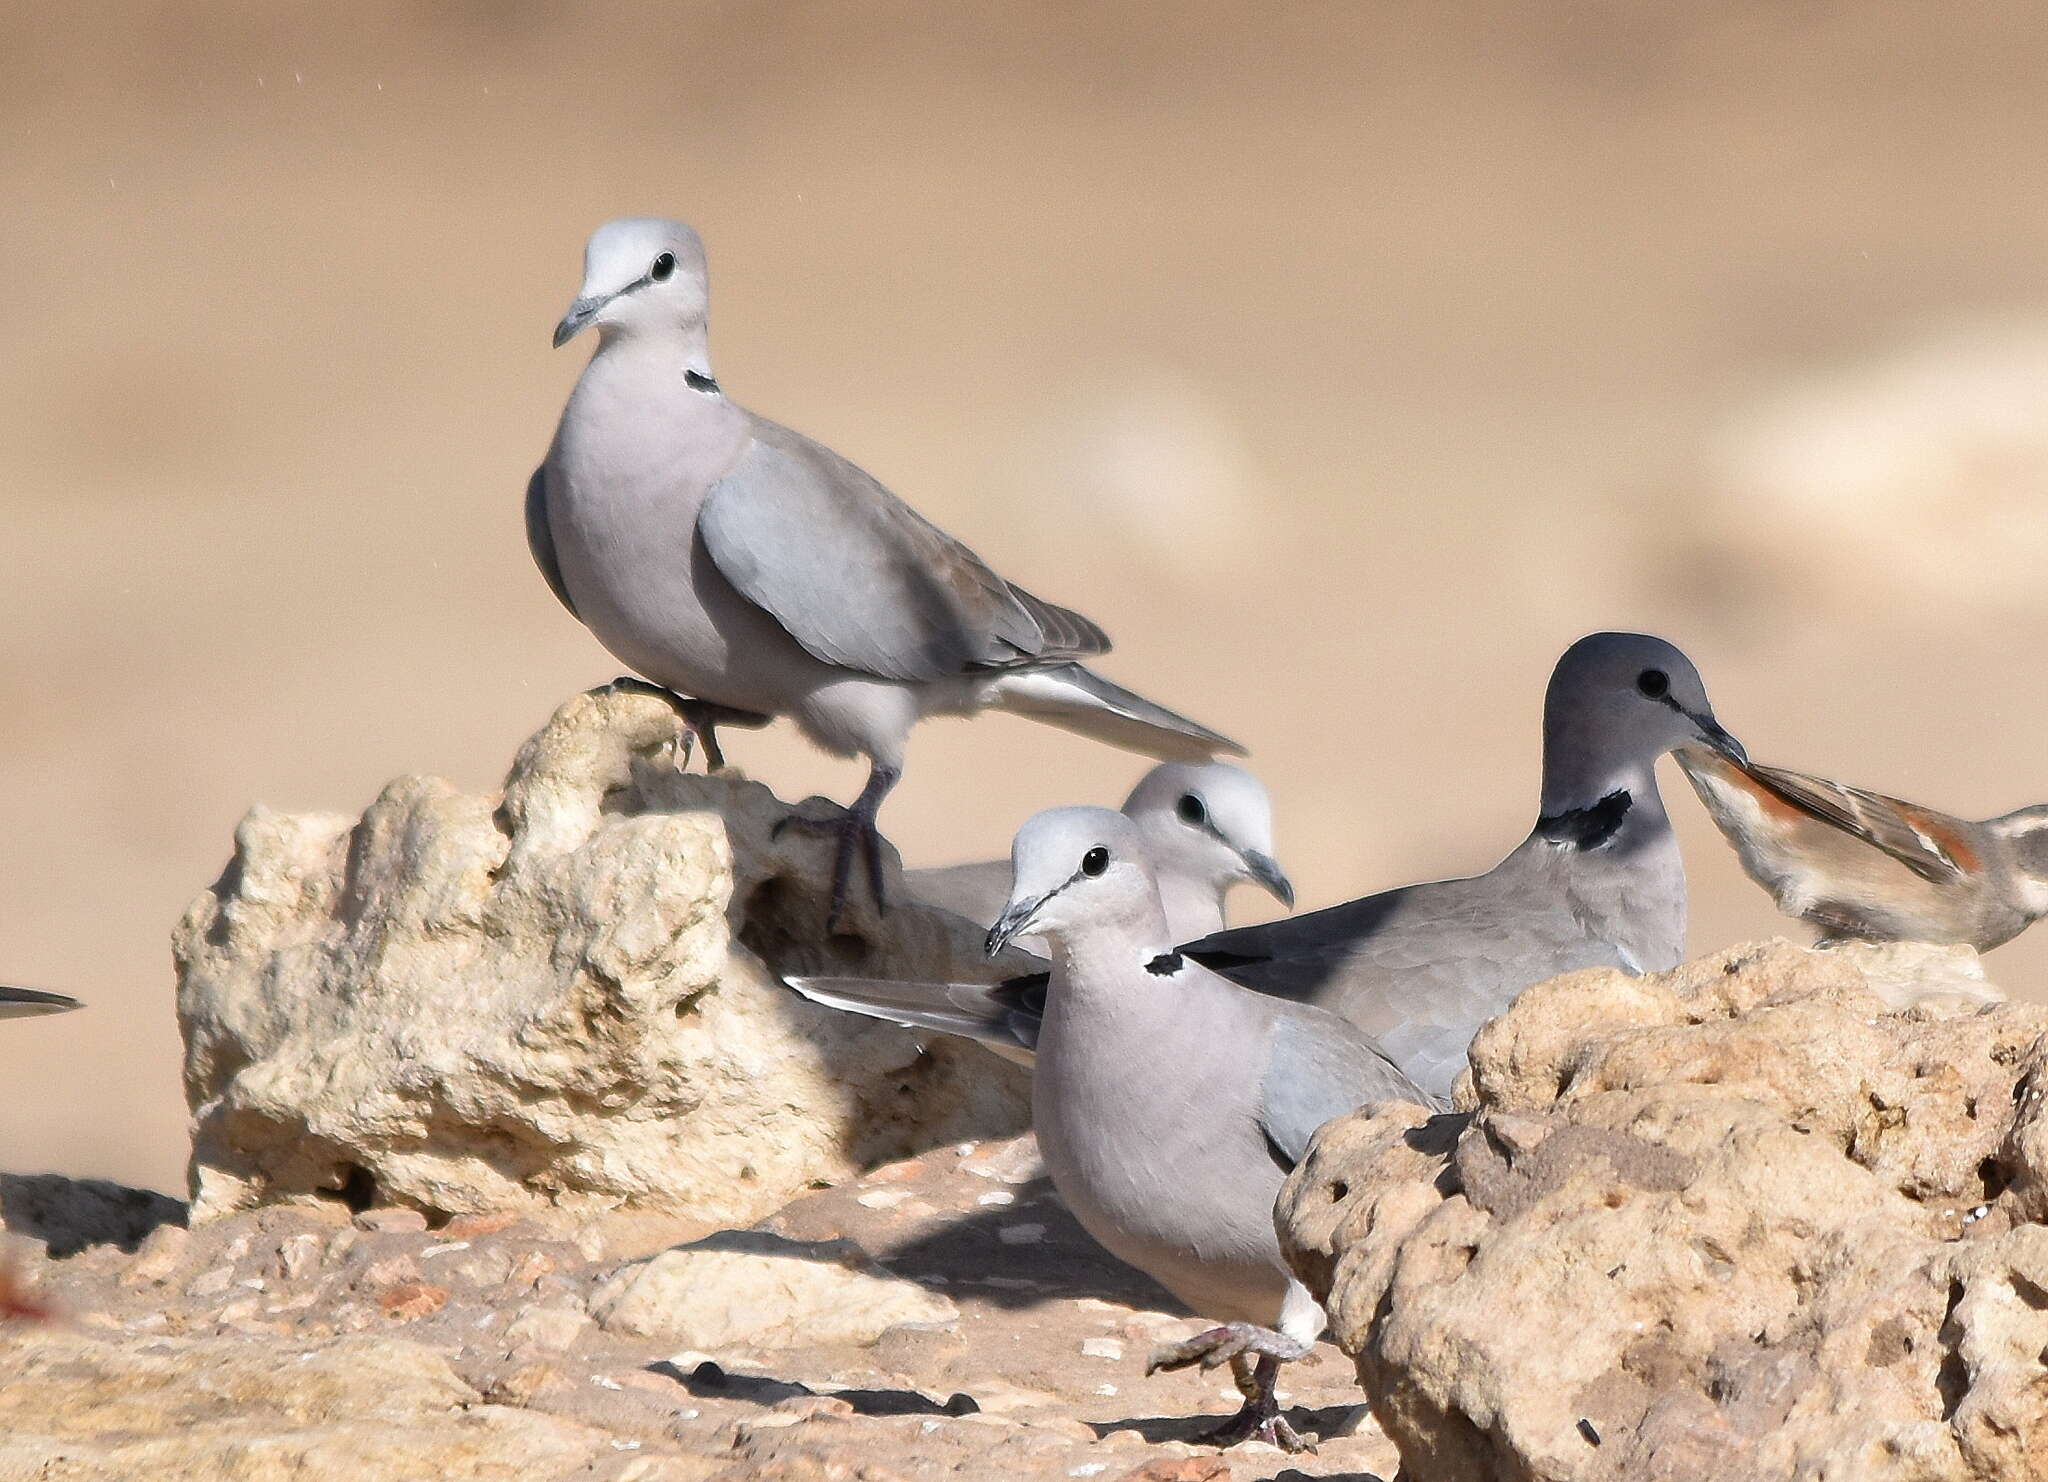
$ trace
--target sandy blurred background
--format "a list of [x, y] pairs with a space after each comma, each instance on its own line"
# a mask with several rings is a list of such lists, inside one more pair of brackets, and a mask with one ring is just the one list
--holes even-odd
[[[2034, 5], [1645, 4], [556, 6], [26, 5], [3, 13], [0, 436], [9, 577], [0, 593], [0, 973], [90, 998], [90, 1013], [8, 1027], [0, 1045], [0, 1162], [181, 1189], [185, 1134], [166, 932], [224, 861], [246, 806], [359, 810], [390, 775], [427, 770], [485, 790], [556, 702], [618, 668], [553, 602], [524, 551], [520, 495], [589, 345], [547, 350], [592, 225], [618, 213], [680, 214], [704, 230], [713, 263], [715, 367], [731, 394], [842, 449], [1024, 584], [1098, 617], [1120, 642], [1106, 671], [1251, 743], [1306, 905], [1493, 862], [1533, 815], [1539, 695], [1554, 654], [1585, 629], [1641, 625], [1687, 646], [1753, 754], [1977, 815], [2048, 797], [2042, 649], [2048, 641], [2048, 37]], [[1142, 762], [1009, 718], [925, 728], [884, 821], [913, 864], [990, 853], [1037, 806], [1119, 798]], [[1674, 772], [1695, 883], [1694, 948], [1792, 927], [1743, 879]], [[778, 732], [732, 738], [735, 761], [785, 794], [851, 796], [860, 775]], [[2047, 931], [1992, 959], [2010, 988], [2040, 990]]]

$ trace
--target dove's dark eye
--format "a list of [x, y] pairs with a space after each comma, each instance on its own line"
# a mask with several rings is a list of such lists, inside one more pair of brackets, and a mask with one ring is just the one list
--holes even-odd
[[1107, 869], [1109, 862], [1109, 852], [1103, 846], [1096, 846], [1087, 851], [1082, 860], [1081, 869], [1083, 874], [1091, 877], [1100, 876]]
[[673, 254], [665, 252], [654, 259], [649, 271], [649, 278], [655, 282], [663, 282], [672, 276], [676, 267], [676, 260]]
[[1639, 675], [1636, 682], [1639, 690], [1642, 694], [1654, 700], [1662, 700], [1668, 694], [1670, 685], [1668, 676], [1664, 671], [1657, 669], [1647, 669]]
[[1196, 794], [1183, 794], [1178, 800], [1176, 810], [1178, 817], [1187, 824], [1199, 827], [1207, 821], [1208, 812], [1202, 800]]

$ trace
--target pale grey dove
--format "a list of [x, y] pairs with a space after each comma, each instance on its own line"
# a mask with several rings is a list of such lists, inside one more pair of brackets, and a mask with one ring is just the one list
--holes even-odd
[[[1300, 1444], [1280, 1415], [1272, 1387], [1281, 1362], [1304, 1356], [1324, 1328], [1324, 1313], [1280, 1257], [1273, 1208], [1282, 1182], [1322, 1123], [1365, 1104], [1396, 1100], [1434, 1104], [1363, 1035], [1326, 1011], [1246, 991], [1175, 952], [1141, 831], [1123, 814], [1097, 808], [1061, 808], [1029, 819], [1014, 841], [1014, 889], [987, 942], [991, 956], [1022, 934], [1043, 936], [1053, 952], [1033, 1089], [1033, 1121], [1049, 1174], [1062, 1199], [1094, 1238], [1219, 1326], [1155, 1354], [1151, 1368], [1229, 1362], [1246, 1403], [1211, 1439], [1222, 1445], [1255, 1436], [1278, 1445]], [[829, 1002], [871, 986], [830, 979], [799, 979], [791, 986]]]
[[1100, 627], [1007, 581], [842, 456], [727, 399], [712, 373], [707, 341], [708, 277], [699, 236], [682, 223], [636, 217], [602, 225], [588, 242], [582, 289], [554, 333], [557, 346], [593, 326], [600, 344], [569, 399], [550, 450], [528, 486], [527, 529], [534, 556], [557, 596], [623, 663], [677, 696], [684, 721], [715, 748], [714, 725], [786, 716], [829, 753], [868, 758], [868, 783], [838, 821], [832, 917], [839, 917], [857, 848], [880, 904], [878, 808], [901, 774], [906, 736], [929, 715], [1007, 709], [1160, 758], [1195, 760], [1242, 749], [1222, 736], [1107, 681], [1078, 662], [1110, 647]]

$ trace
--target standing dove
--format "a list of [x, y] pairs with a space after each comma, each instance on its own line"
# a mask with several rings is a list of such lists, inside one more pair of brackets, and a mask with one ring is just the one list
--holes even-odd
[[[1014, 841], [1014, 888], [987, 941], [991, 957], [1019, 935], [1041, 935], [1052, 948], [1052, 963], [1033, 1085], [1033, 1122], [1054, 1188], [1085, 1229], [1110, 1252], [1153, 1278], [1196, 1312], [1222, 1324], [1154, 1354], [1149, 1369], [1230, 1363], [1245, 1405], [1208, 1439], [1226, 1445], [1253, 1437], [1292, 1448], [1302, 1444], [1280, 1414], [1273, 1386], [1281, 1363], [1305, 1356], [1325, 1325], [1324, 1312], [1283, 1262], [1273, 1212], [1281, 1185], [1322, 1123], [1368, 1103], [1395, 1100], [1434, 1104], [1365, 1037], [1326, 1011], [1246, 991], [1174, 951], [1143, 835], [1132, 819], [1100, 808], [1061, 808], [1029, 819]], [[829, 979], [797, 979], [791, 986], [827, 1001], [868, 985]]]
[[1690, 748], [1678, 752], [1679, 763], [1751, 878], [1771, 893], [1780, 911], [1818, 927], [1824, 940], [1914, 941], [1970, 945], [1982, 953], [2002, 944], [2048, 913], [2048, 805], [2035, 805], [1979, 822], [1956, 818], [1916, 804], [1812, 776]]
[[901, 775], [908, 732], [926, 716], [1008, 709], [1159, 758], [1197, 760], [1243, 749], [1220, 735], [1110, 683], [1078, 662], [1110, 647], [1096, 624], [1011, 584], [837, 453], [728, 400], [712, 373], [707, 341], [708, 281], [703, 248], [689, 226], [640, 217], [606, 223], [588, 241], [581, 291], [554, 332], [557, 347], [592, 326], [600, 343], [570, 397], [548, 454], [528, 485], [527, 528], [533, 555], [556, 595], [622, 663], [680, 697], [679, 712], [715, 762], [715, 724], [788, 717], [829, 753], [867, 758], [870, 776], [852, 807], [830, 827], [838, 834], [831, 917], [840, 917], [857, 849], [878, 905], [882, 903], [877, 809]]

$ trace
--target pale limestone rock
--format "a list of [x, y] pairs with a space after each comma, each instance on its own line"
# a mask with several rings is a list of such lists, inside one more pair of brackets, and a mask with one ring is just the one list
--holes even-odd
[[500, 1208], [637, 1206], [719, 1223], [750, 1223], [808, 1183], [937, 1142], [1013, 1132], [1027, 1117], [1025, 1078], [975, 1047], [817, 1008], [783, 989], [768, 970], [841, 970], [905, 977], [1000, 973], [1011, 965], [983, 963], [972, 925], [903, 899], [878, 921], [858, 889], [847, 935], [823, 937], [831, 842], [799, 828], [773, 833], [789, 810], [758, 783], [675, 771], [673, 711], [651, 696], [598, 691], [572, 699], [520, 751], [501, 798], [466, 795], [444, 782], [417, 777], [392, 782], [361, 819], [255, 810], [238, 827], [235, 857], [219, 882], [191, 907], [175, 932], [187, 1093], [194, 1112], [193, 1213], [198, 1220], [265, 1201], [327, 1197], [452, 1213]]
[[734, 1347], [770, 1348], [872, 1342], [900, 1323], [949, 1323], [959, 1315], [950, 1299], [882, 1271], [849, 1242], [797, 1242], [762, 1232], [722, 1232], [692, 1246], [676, 1248], [625, 1268], [593, 1297], [592, 1312], [606, 1331], [673, 1341], [711, 1352]]
[[1933, 962], [1926, 998], [1909, 990], [1916, 950], [1807, 951], [1783, 942], [1731, 950], [1652, 978], [1592, 970], [1535, 986], [1474, 1040], [1468, 1121], [1398, 1105], [1365, 1110], [1326, 1126], [1284, 1190], [1277, 1217], [1295, 1269], [1320, 1296], [1411, 1482], [1574, 1482], [1613, 1478], [1706, 1482], [1978, 1482], [2039, 1476], [2048, 1448], [2048, 1116], [2048, 1008], [1956, 995], [1953, 973]]
[[[235, 1482], [417, 1482], [489, 1482], [582, 1475], [614, 1454], [605, 1432], [528, 1410], [489, 1404], [453, 1373], [445, 1357], [424, 1346], [382, 1336], [286, 1341], [263, 1338], [200, 1341], [160, 1338], [145, 1344], [54, 1327], [10, 1333], [0, 1348], [0, 1478], [62, 1478], [66, 1482], [133, 1482], [137, 1479], [231, 1479]], [[648, 1482], [686, 1482], [706, 1472], [680, 1456], [642, 1474]]]
[[506, 1340], [516, 1343], [531, 1343], [544, 1350], [565, 1351], [575, 1345], [594, 1325], [588, 1313], [572, 1307], [536, 1306], [521, 1312], [506, 1328]]

